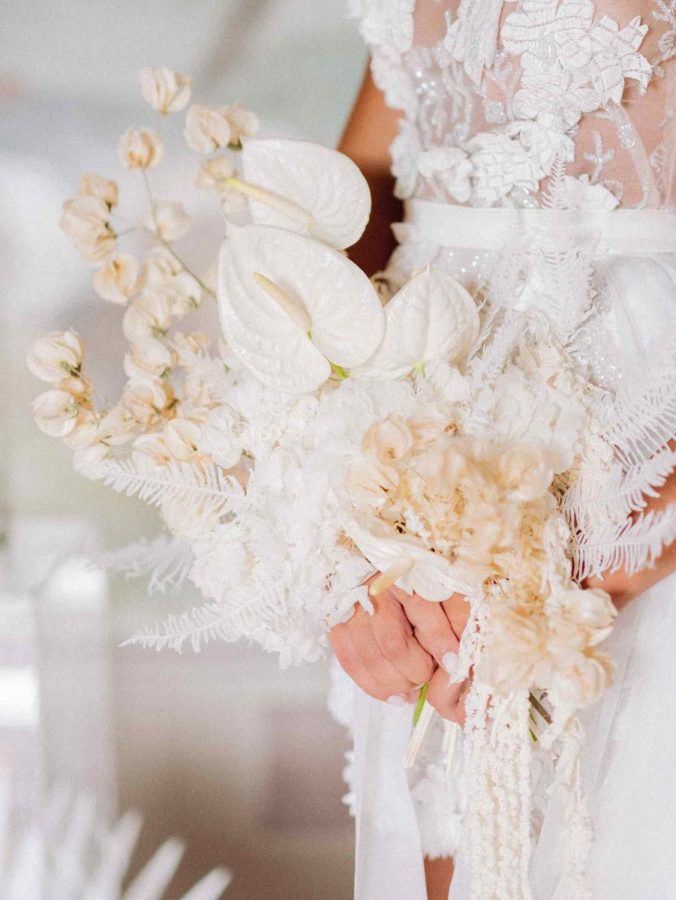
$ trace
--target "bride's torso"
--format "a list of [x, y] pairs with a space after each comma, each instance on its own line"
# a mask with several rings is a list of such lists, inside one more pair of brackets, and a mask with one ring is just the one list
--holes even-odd
[[656, 208], [675, 205], [676, 125], [676, 0], [387, 0], [352, 0], [372, 52], [374, 77], [390, 105], [404, 110], [399, 133], [391, 148], [398, 195], [479, 207], [538, 207], [552, 203], [548, 192], [553, 176], [558, 176], [557, 206], [609, 209], [615, 206]]

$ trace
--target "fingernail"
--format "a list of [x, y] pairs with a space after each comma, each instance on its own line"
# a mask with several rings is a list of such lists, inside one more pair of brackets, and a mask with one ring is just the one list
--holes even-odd
[[401, 707], [405, 705], [405, 700], [401, 696], [397, 695], [393, 695], [387, 698], [386, 702], [392, 705]]
[[452, 651], [448, 651], [443, 656], [441, 662], [443, 667], [449, 675], [453, 675], [457, 669], [458, 663], [458, 654]]

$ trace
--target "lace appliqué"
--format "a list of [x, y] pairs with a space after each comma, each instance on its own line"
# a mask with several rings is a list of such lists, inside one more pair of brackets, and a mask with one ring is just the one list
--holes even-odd
[[[446, 30], [434, 46], [414, 46], [414, 4], [408, 0], [352, 0], [353, 11], [362, 16], [362, 32], [373, 49], [373, 74], [390, 104], [404, 110], [405, 118], [392, 148], [393, 171], [398, 180], [397, 195], [403, 198], [414, 196], [480, 206], [538, 206], [556, 160], [566, 163], [575, 159], [577, 129], [583, 117], [620, 108], [627, 83], [632, 81], [645, 91], [654, 71], [640, 49], [649, 28], [636, 16], [623, 26], [608, 15], [596, 15], [594, 0], [521, 0], [499, 25], [506, 0], [461, 0], [456, 17], [446, 11]], [[676, 0], [658, 0], [653, 16], [671, 27], [660, 37], [660, 66], [676, 52]], [[646, 186], [645, 172], [638, 173], [644, 186], [643, 203], [652, 206], [654, 199]], [[626, 142], [626, 123], [615, 116], [619, 143]], [[608, 181], [603, 183], [621, 200], [622, 185]], [[601, 171], [595, 169], [591, 182], [598, 183]]]

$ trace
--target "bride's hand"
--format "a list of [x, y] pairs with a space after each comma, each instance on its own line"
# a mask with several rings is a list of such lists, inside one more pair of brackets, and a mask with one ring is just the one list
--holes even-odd
[[432, 684], [438, 666], [453, 660], [459, 646], [458, 636], [452, 626], [448, 613], [452, 610], [459, 625], [464, 626], [460, 608], [453, 598], [443, 604], [427, 601], [416, 595], [409, 595], [394, 586], [373, 598], [374, 613], [370, 615], [357, 604], [352, 619], [331, 629], [330, 638], [336, 656], [348, 675], [367, 693], [377, 699], [398, 703], [416, 701], [419, 687], [426, 682]]
[[[457, 654], [449, 654], [443, 660], [443, 665], [436, 670], [429, 682], [426, 697], [427, 702], [443, 717], [460, 725], [464, 724], [465, 715], [464, 700], [471, 683], [471, 676], [460, 683], [450, 683], [450, 678], [453, 674], [458, 661]], [[454, 632], [459, 640], [462, 636], [469, 617], [469, 604], [464, 596], [457, 593], [441, 604]]]

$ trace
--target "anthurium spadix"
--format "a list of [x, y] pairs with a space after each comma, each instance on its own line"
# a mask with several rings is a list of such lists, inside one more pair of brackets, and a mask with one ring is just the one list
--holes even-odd
[[473, 589], [461, 566], [455, 566], [442, 556], [434, 553], [422, 546], [417, 538], [405, 534], [393, 536], [390, 528], [384, 523], [373, 520], [362, 523], [353, 518], [344, 526], [344, 530], [367, 560], [383, 574], [374, 581], [374, 592], [379, 592], [394, 584], [408, 593], [416, 593], [428, 601], [443, 601], [456, 592], [467, 594]]
[[218, 296], [222, 330], [232, 351], [263, 383], [283, 391], [302, 393], [315, 390], [331, 375], [332, 369], [341, 372], [364, 363], [375, 351], [383, 338], [384, 314], [379, 300], [367, 276], [341, 253], [306, 236], [271, 226], [247, 225], [240, 228], [232, 228], [221, 249], [218, 274]]
[[358, 168], [348, 157], [334, 150], [309, 142], [285, 139], [249, 139], [244, 142], [242, 152], [242, 178], [228, 178], [228, 186], [249, 196], [252, 221], [256, 224], [272, 225], [304, 233], [338, 249], [344, 249], [355, 243], [363, 232], [370, 214], [371, 198], [368, 184]]
[[390, 299], [385, 308], [386, 327], [383, 342], [366, 364], [353, 373], [357, 377], [377, 379], [392, 379], [401, 377], [435, 359], [443, 359], [449, 362], [458, 361], [469, 349], [478, 335], [479, 317], [476, 305], [470, 294], [453, 278], [440, 270], [429, 267], [413, 277]]

